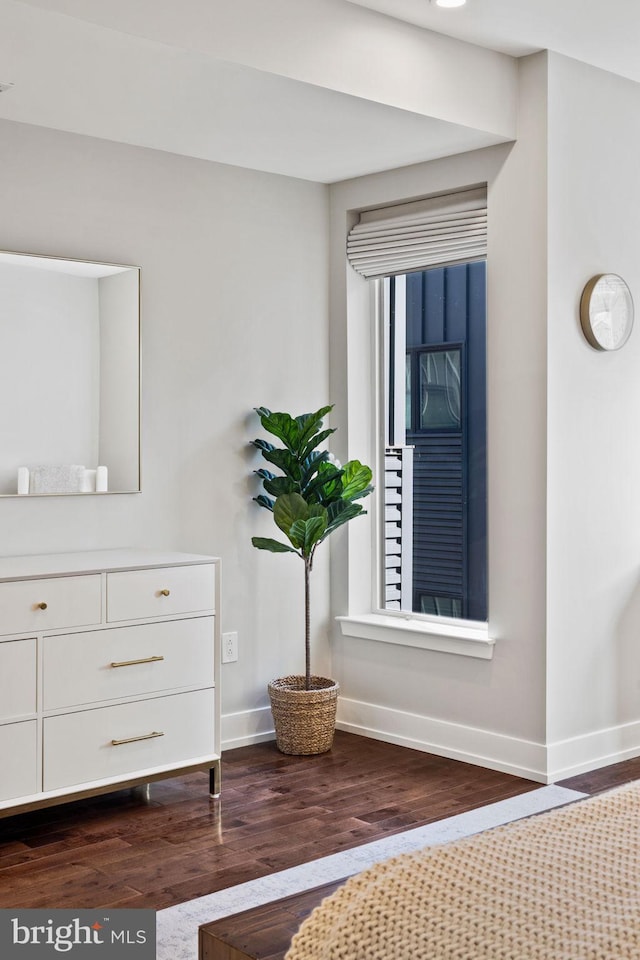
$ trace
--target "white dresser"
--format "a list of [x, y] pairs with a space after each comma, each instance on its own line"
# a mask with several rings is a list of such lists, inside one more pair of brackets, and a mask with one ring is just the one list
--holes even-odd
[[219, 607], [220, 563], [215, 557], [130, 549], [49, 555], [0, 558], [0, 816], [197, 770], [210, 770], [210, 794], [218, 795], [220, 787]]

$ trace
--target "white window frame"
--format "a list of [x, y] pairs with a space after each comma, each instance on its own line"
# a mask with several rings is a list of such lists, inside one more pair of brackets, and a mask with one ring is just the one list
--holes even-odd
[[[493, 658], [495, 640], [490, 637], [488, 624], [403, 611], [386, 610], [381, 605], [381, 541], [384, 518], [384, 499], [378, 492], [379, 483], [384, 484], [384, 391], [382, 281], [368, 281], [358, 275], [347, 265], [348, 342], [363, 349], [348, 350], [348, 454], [373, 464], [376, 489], [367, 506], [367, 516], [348, 526], [348, 614], [336, 618], [343, 636], [489, 660]], [[362, 423], [364, 410], [372, 411], [368, 423]]]

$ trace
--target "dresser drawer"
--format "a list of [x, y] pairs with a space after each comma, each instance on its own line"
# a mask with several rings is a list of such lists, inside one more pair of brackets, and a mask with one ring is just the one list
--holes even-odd
[[107, 621], [112, 622], [150, 618], [207, 611], [213, 611], [215, 604], [215, 576], [213, 564], [119, 572], [107, 574]]
[[0, 801], [33, 795], [39, 791], [37, 756], [37, 741], [36, 720], [0, 725]]
[[99, 624], [101, 619], [101, 580], [99, 575], [4, 582], [0, 584], [0, 633], [4, 635], [48, 631], [52, 629]]
[[32, 638], [0, 643], [0, 721], [36, 713], [36, 641]]
[[44, 720], [44, 790], [50, 790], [130, 774], [137, 776], [158, 767], [174, 764], [178, 766], [188, 765], [190, 761], [204, 760], [215, 757], [214, 720], [214, 690], [197, 691], [51, 717]]
[[43, 665], [44, 709], [48, 710], [177, 689], [181, 687], [212, 686], [214, 682], [214, 617], [200, 617], [48, 637], [44, 638]]

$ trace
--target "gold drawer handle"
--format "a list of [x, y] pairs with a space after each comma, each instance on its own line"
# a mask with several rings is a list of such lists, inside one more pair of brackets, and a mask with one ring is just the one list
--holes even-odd
[[117, 746], [150, 739], [164, 736], [163, 732], [155, 731], [145, 735], [123, 739], [112, 739], [110, 743], [114, 746]]
[[170, 594], [170, 590], [165, 588], [159, 591], [159, 596], [161, 596], [168, 597]]
[[151, 656], [151, 657], [120, 662], [111, 662], [110, 666], [113, 668], [126, 667], [126, 666], [150, 663], [164, 661], [164, 656]]
[[46, 610], [48, 606], [49, 605], [45, 602], [40, 602], [35, 605], [35, 609]]

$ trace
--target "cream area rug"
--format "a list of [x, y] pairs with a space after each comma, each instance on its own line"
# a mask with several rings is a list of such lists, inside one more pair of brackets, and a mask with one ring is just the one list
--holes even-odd
[[294, 938], [285, 960], [640, 960], [640, 782], [562, 808], [442, 846], [400, 856], [378, 864], [350, 879], [310, 915]]

